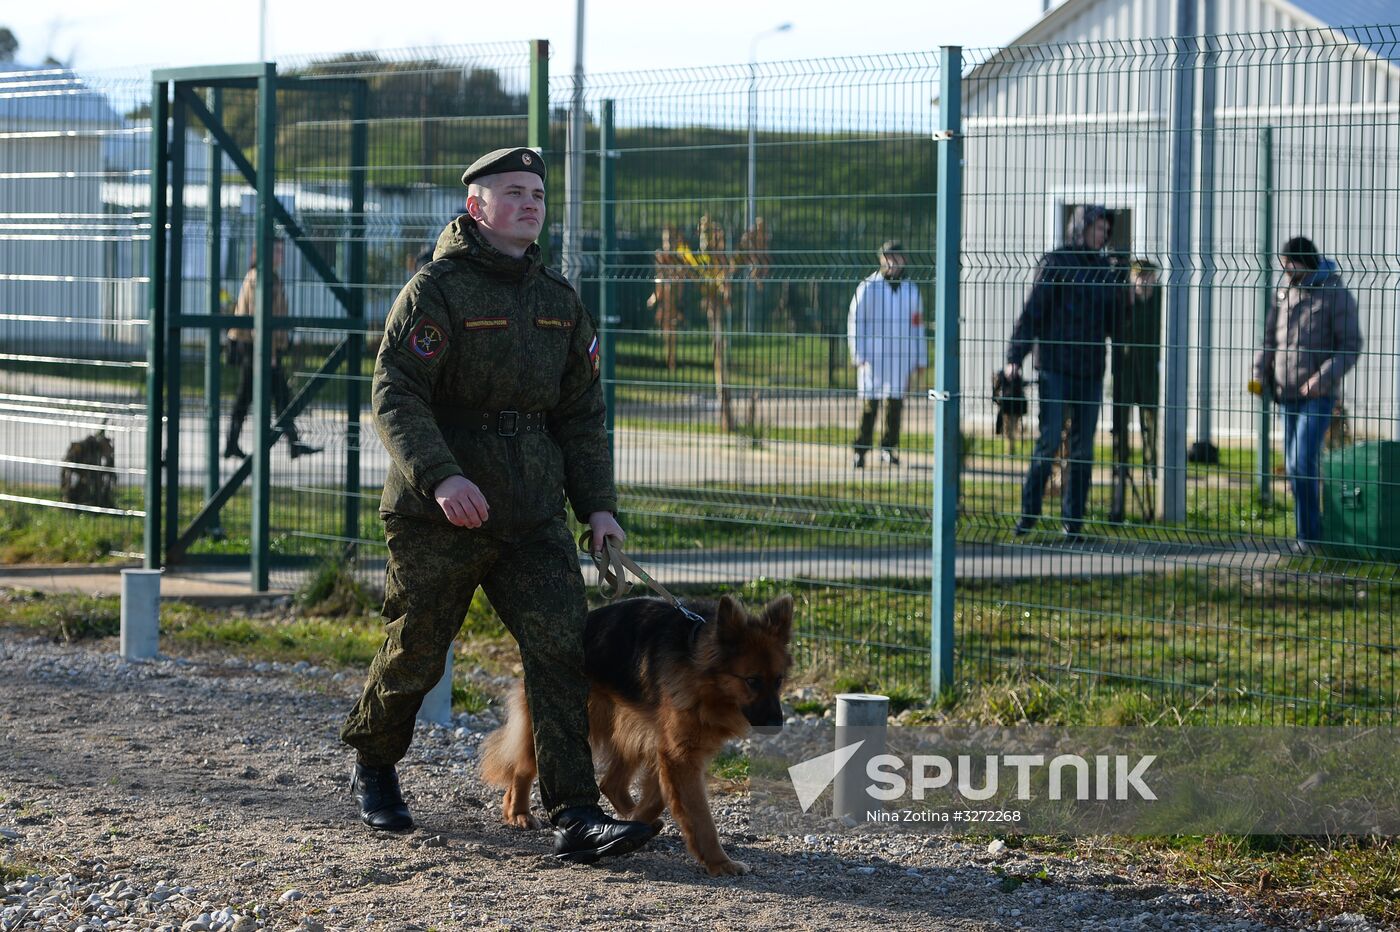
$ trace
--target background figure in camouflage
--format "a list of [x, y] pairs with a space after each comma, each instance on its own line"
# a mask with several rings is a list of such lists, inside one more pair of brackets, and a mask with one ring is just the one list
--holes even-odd
[[1157, 427], [1159, 399], [1159, 364], [1161, 353], [1162, 290], [1157, 281], [1158, 267], [1149, 260], [1139, 259], [1132, 264], [1132, 299], [1123, 304], [1121, 316], [1113, 328], [1110, 358], [1113, 390], [1112, 427], [1113, 455], [1113, 483], [1109, 520], [1116, 524], [1125, 520], [1127, 487], [1131, 481], [1132, 453], [1130, 427], [1132, 409], [1137, 408], [1144, 475], [1141, 487], [1134, 490], [1142, 507], [1142, 519], [1149, 523], [1155, 520], [1155, 498]]
[[600, 548], [605, 538], [626, 539], [614, 516], [617, 505], [598, 369], [598, 340], [592, 320], [566, 279], [543, 265], [535, 241], [544, 221], [544, 164], [537, 153], [525, 148], [492, 152], [467, 169], [468, 210], [441, 233], [431, 261], [403, 288], [386, 322], [371, 389], [375, 424], [392, 460], [381, 503], [389, 552], [385, 602], [386, 639], [371, 666], [364, 692], [342, 728], [342, 739], [358, 750], [354, 787], [365, 823], [384, 829], [409, 829], [413, 823], [399, 792], [394, 766], [408, 750], [420, 701], [442, 676], [448, 651], [479, 585], [520, 646], [527, 699], [534, 714], [542, 803], [559, 830], [555, 854], [576, 861], [632, 850], [650, 838], [650, 826], [610, 819], [601, 812], [587, 735], [587, 693], [582, 644], [586, 606], [577, 557], [565, 523], [565, 496]]

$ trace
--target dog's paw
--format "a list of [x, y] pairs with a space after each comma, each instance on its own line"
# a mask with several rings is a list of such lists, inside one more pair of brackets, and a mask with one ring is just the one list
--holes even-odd
[[706, 868], [710, 876], [721, 876], [728, 875], [733, 876], [744, 875], [750, 873], [750, 868], [745, 862], [729, 859], [723, 861], [706, 864]]
[[525, 811], [525, 813], [503, 814], [503, 823], [509, 826], [521, 829], [534, 830], [540, 829], [544, 827], [543, 822], [530, 813]]

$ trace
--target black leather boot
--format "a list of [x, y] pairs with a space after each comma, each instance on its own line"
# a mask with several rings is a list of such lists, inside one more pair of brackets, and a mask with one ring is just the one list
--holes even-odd
[[386, 831], [407, 831], [414, 828], [414, 823], [401, 793], [395, 768], [391, 766], [374, 767], [356, 763], [352, 772], [352, 792], [358, 802], [362, 821], [374, 829]]
[[555, 858], [575, 863], [590, 864], [601, 858], [625, 854], [640, 848], [656, 834], [652, 826], [642, 822], [618, 820], [608, 816], [596, 804], [569, 808], [561, 811], [551, 820], [555, 826]]

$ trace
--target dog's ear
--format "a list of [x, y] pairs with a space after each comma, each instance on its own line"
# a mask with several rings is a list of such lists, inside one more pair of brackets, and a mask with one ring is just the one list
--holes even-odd
[[784, 594], [775, 598], [764, 608], [762, 617], [780, 639], [785, 642], [790, 639], [794, 610], [794, 598], [789, 594]]
[[747, 624], [747, 612], [741, 601], [730, 594], [726, 594], [721, 599], [718, 605], [716, 616], [717, 626], [720, 636], [725, 639], [730, 640], [740, 637]]

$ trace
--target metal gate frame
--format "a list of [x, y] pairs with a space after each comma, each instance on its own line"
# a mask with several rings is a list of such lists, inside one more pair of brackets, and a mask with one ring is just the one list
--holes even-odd
[[[363, 79], [279, 77], [275, 62], [240, 65], [156, 70], [153, 74], [152, 109], [151, 269], [147, 399], [148, 431], [145, 542], [145, 564], [149, 569], [183, 560], [190, 545], [216, 523], [221, 508], [246, 481], [252, 480], [251, 565], [252, 589], [266, 592], [269, 573], [270, 449], [292, 421], [343, 364], [351, 375], [360, 371], [366, 325], [362, 284], [365, 279], [364, 207], [367, 169], [367, 84]], [[278, 90], [347, 94], [352, 104], [350, 155], [351, 213], [347, 281], [342, 280], [275, 195], [277, 105]], [[222, 205], [220, 191], [224, 155], [256, 191], [257, 301], [253, 322], [254, 381], [251, 412], [254, 450], [224, 483], [219, 483], [220, 383], [219, 333], [248, 322], [230, 314], [212, 313], [219, 305], [219, 261]], [[205, 388], [208, 397], [206, 503], [182, 530], [180, 526], [179, 485], [181, 332], [185, 329], [206, 330]], [[185, 163], [185, 132], [192, 116], [212, 135], [209, 180], [210, 313], [190, 315], [182, 308]], [[344, 309], [344, 317], [272, 317], [274, 225], [281, 224], [287, 236]], [[271, 374], [274, 329], [342, 330], [346, 334], [274, 423], [271, 418]], [[358, 538], [360, 385], [347, 378], [347, 429], [345, 538]], [[223, 123], [222, 91], [227, 88], [257, 89], [257, 166], [253, 165]]]
[[[364, 212], [368, 170], [368, 80], [361, 78], [279, 76], [274, 61], [220, 66], [162, 69], [152, 72], [151, 231], [147, 400], [147, 464], [144, 564], [148, 569], [187, 561], [189, 546], [218, 525], [220, 510], [251, 478], [252, 504], [250, 553], [251, 589], [263, 593], [270, 587], [270, 448], [341, 367], [352, 377], [361, 372], [368, 321], [365, 316], [366, 252]], [[345, 94], [351, 101], [349, 169], [351, 199], [346, 281], [342, 279], [276, 197], [277, 91]], [[218, 268], [221, 249], [221, 176], [225, 157], [256, 191], [257, 304], [253, 319], [253, 450], [226, 481], [219, 481], [221, 333], [247, 324], [246, 318], [214, 313], [220, 302]], [[186, 314], [182, 306], [185, 161], [184, 135], [192, 117], [212, 136], [209, 172], [209, 314]], [[204, 390], [207, 398], [205, 504], [182, 528], [180, 509], [180, 335], [184, 329], [207, 331]], [[280, 225], [313, 272], [323, 281], [344, 310], [341, 317], [273, 316], [274, 282], [272, 259], [275, 226]], [[315, 329], [346, 334], [274, 422], [271, 416], [271, 369], [274, 330]], [[354, 556], [359, 538], [360, 448], [362, 389], [358, 377], [346, 378], [346, 452], [342, 525], [348, 558]], [[548, 40], [531, 40], [526, 145], [543, 152], [549, 143]], [[254, 165], [223, 123], [222, 91], [232, 88], [257, 90], [257, 161]], [[547, 258], [548, 240], [540, 242]]]

